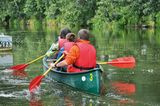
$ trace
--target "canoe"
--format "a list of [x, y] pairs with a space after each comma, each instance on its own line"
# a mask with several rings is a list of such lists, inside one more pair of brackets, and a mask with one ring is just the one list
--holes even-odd
[[[92, 69], [81, 72], [75, 73], [71, 73], [63, 72], [55, 68], [54, 68], [47, 74], [47, 78], [52, 79], [50, 80], [55, 80], [59, 82], [63, 83], [72, 87], [77, 90], [85, 92], [91, 94], [96, 95], [100, 95], [101, 86], [102, 82], [102, 72], [101, 67], [100, 69], [98, 64], [97, 67], [97, 68]], [[48, 61], [47, 57], [44, 57], [43, 60], [43, 66], [45, 72], [49, 67], [48, 65]]]

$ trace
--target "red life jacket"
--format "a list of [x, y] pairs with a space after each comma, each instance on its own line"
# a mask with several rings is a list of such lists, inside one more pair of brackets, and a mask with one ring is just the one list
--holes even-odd
[[67, 41], [66, 39], [59, 38], [58, 42], [59, 46], [59, 50], [63, 47], [64, 43], [68, 42]]
[[73, 42], [67, 42], [65, 43], [64, 44], [64, 50], [68, 52], [69, 52], [69, 51], [71, 48], [75, 43]]
[[95, 46], [90, 45], [92, 44], [80, 43], [76, 43], [80, 50], [80, 54], [78, 58], [74, 64], [73, 65], [69, 65], [67, 71], [70, 72], [78, 72], [94, 68], [96, 67], [96, 51], [94, 47]]

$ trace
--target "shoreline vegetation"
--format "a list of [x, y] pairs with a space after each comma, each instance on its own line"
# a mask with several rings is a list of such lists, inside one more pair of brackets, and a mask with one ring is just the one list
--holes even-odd
[[67, 0], [69, 1], [63, 0], [58, 1], [56, 0], [16, 0], [12, 1], [8, 0], [4, 0], [0, 1], [1, 6], [0, 7], [0, 24], [1, 26], [10, 27], [16, 25], [27, 26], [31, 27], [35, 26], [37, 22], [43, 25], [44, 26], [52, 27], [59, 26], [67, 26], [73, 28], [86, 27], [93, 28], [112, 27], [116, 27], [129, 28], [127, 27], [136, 28], [158, 28], [159, 25], [160, 27], [160, 8], [159, 6], [160, 2], [159, 0], [155, 1], [149, 0], [150, 1], [142, 0], [133, 0], [135, 1], [129, 0], [97, 0], [99, 1], [93, 0]]

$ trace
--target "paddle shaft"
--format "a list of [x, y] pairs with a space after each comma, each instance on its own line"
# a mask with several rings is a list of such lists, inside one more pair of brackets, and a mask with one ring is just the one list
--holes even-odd
[[[41, 56], [27, 63], [28, 64], [30, 64], [46, 56], [48, 54], [45, 54]], [[55, 52], [56, 51], [52, 52], [55, 53]]]
[[[64, 53], [54, 64], [54, 65], [58, 63], [64, 56]], [[43, 75], [44, 77], [47, 73], [48, 75], [48, 73], [52, 68], [51, 66]]]
[[46, 56], [46, 55], [47, 54], [43, 55], [27, 63], [28, 64], [30, 64]]

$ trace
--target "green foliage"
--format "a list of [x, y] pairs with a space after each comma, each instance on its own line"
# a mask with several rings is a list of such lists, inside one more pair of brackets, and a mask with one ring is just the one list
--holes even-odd
[[45, 14], [47, 17], [48, 18], [54, 18], [54, 19], [58, 17], [61, 13], [60, 12], [61, 7], [63, 4], [64, 3], [60, 1], [62, 0], [55, 1], [57, 0], [49, 0], [47, 4]]
[[123, 26], [130, 25], [141, 25], [151, 23], [152, 20], [155, 24], [160, 20], [158, 19], [160, 8], [160, 1], [158, 0], [1, 0], [0, 3], [1, 7], [0, 8], [0, 18], [1, 22], [5, 21], [9, 21], [11, 19], [15, 20], [16, 19], [36, 19], [41, 20], [46, 18], [47, 19], [55, 19], [58, 23], [63, 24], [69, 25], [73, 27], [76, 26], [84, 27], [92, 25], [101, 27], [105, 24], [111, 25], [109, 24], [111, 24]]
[[97, 1], [98, 7], [97, 11], [96, 9], [96, 14], [92, 20], [94, 21], [92, 22], [96, 22], [96, 20], [100, 21], [100, 23], [108, 23], [115, 22], [119, 24], [120, 25], [135, 25], [133, 24], [139, 25], [144, 24], [148, 21], [155, 21], [153, 20], [147, 20], [150, 18], [146, 18], [151, 16], [149, 15], [153, 15], [153, 17], [156, 17], [156, 15], [160, 9], [160, 5], [159, 7], [160, 1], [146, 0], [100, 0], [98, 3]]
[[45, 17], [44, 13], [46, 9], [46, 7], [45, 7], [48, 2], [47, 0], [26, 0], [26, 2], [24, 8], [24, 13], [27, 14], [27, 17], [31, 18], [29, 17], [34, 17], [38, 19], [43, 19]]
[[61, 21], [64, 21], [72, 26], [76, 26], [78, 25], [83, 26], [87, 26], [88, 21], [95, 15], [96, 6], [96, 2], [95, 0], [89, 1], [91, 0], [63, 0], [59, 1], [53, 0], [50, 2], [52, 2], [48, 9], [47, 9], [45, 13], [46, 13], [47, 17], [50, 17], [55, 18]]
[[1, 13], [0, 18], [1, 20], [5, 20], [5, 17], [8, 16], [9, 16], [13, 19], [17, 18], [21, 18], [23, 15], [23, 10], [22, 10], [25, 3], [25, 1], [23, 0], [4, 0], [0, 1], [0, 6], [1, 4], [0, 9], [0, 15]]

